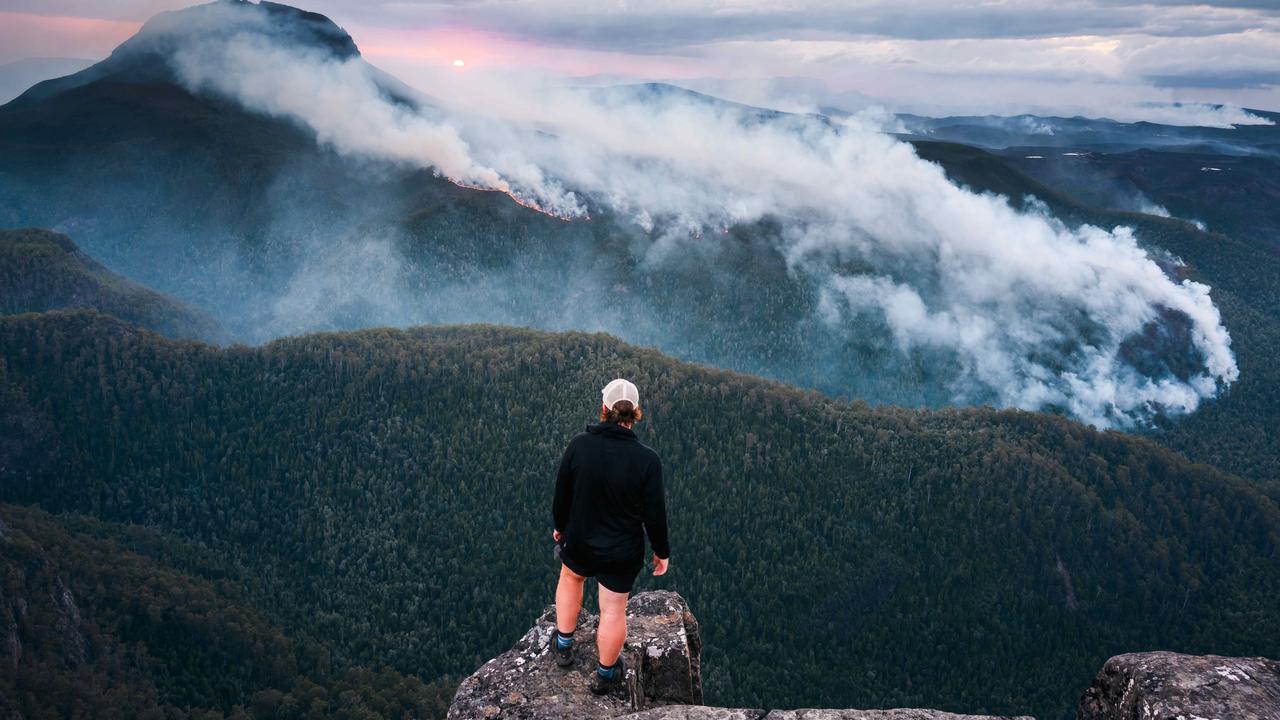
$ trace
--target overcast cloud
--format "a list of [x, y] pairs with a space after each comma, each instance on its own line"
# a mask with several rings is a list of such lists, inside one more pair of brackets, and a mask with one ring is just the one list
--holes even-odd
[[[1157, 119], [1178, 121], [1161, 103], [1224, 103], [1233, 106], [1218, 117], [1218, 125], [1246, 117], [1235, 108], [1280, 109], [1280, 0], [1161, 0], [1140, 3], [1123, 0], [916, 0], [803, 0], [785, 3], [762, 0], [402, 0], [391, 1], [301, 0], [300, 5], [329, 15], [350, 31], [369, 59], [412, 82], [424, 83], [431, 71], [460, 58], [478, 72], [534, 67], [571, 76], [602, 74], [626, 80], [712, 81], [733, 98], [790, 106], [837, 104], [854, 96], [898, 110], [945, 112], [1047, 112]], [[85, 39], [85, 24], [100, 21], [101, 33], [117, 34], [158, 11], [189, 4], [180, 0], [0, 0], [0, 63], [37, 55], [67, 57], [102, 55], [102, 48]], [[802, 78], [805, 92], [788, 93], [796, 82], [767, 83], [775, 94], [760, 98], [761, 80]], [[1204, 108], [1189, 108], [1186, 122], [1204, 120]]]

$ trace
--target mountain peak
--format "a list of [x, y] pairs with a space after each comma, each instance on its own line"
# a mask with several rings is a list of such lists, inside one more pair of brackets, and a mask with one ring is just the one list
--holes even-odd
[[344, 60], [359, 56], [359, 50], [350, 35], [326, 16], [287, 5], [266, 1], [255, 3], [248, 0], [217, 0], [208, 3], [158, 14], [146, 22], [136, 35], [116, 49], [111, 56], [139, 51], [170, 52], [193, 38], [244, 33], [260, 35], [277, 42], [327, 51], [337, 59]]
[[176, 81], [171, 60], [177, 52], [199, 41], [237, 36], [255, 36], [279, 45], [321, 53], [339, 61], [360, 57], [359, 49], [349, 34], [326, 16], [287, 5], [266, 1], [254, 3], [247, 0], [216, 0], [212, 2], [157, 14], [147, 21], [137, 33], [115, 49], [108, 58], [74, 74], [38, 83], [13, 101], [14, 106], [30, 105], [99, 80], [131, 84], [171, 83]]

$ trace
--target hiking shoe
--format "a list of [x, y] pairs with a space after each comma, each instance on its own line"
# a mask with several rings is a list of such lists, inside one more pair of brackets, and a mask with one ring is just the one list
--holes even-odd
[[574, 662], [573, 655], [573, 644], [562, 648], [558, 640], [559, 635], [558, 632], [553, 632], [551, 644], [556, 663], [559, 667], [563, 668], [571, 666]]
[[605, 678], [598, 670], [592, 672], [590, 683], [590, 688], [591, 692], [597, 695], [604, 695], [622, 687], [625, 675], [625, 667], [621, 655], [612, 669], [612, 677]]

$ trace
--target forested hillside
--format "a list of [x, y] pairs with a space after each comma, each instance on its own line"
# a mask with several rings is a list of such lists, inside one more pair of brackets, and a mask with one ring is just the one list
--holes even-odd
[[71, 239], [61, 234], [39, 229], [0, 230], [0, 315], [68, 308], [86, 308], [115, 316], [172, 337], [185, 337], [223, 342], [227, 337], [217, 322], [204, 312], [142, 286], [108, 270], [79, 249]]
[[[208, 554], [144, 529], [109, 526], [86, 518], [54, 517], [33, 509], [0, 504], [0, 663], [0, 715], [37, 720], [48, 718], [324, 718], [441, 717], [452, 688], [425, 684], [413, 676], [333, 664], [324, 646], [295, 641], [245, 601], [236, 584], [220, 574]], [[217, 579], [202, 578], [174, 568], [145, 553], [182, 558]]]
[[640, 386], [647, 416], [638, 431], [666, 460], [673, 549], [672, 573], [659, 581], [643, 575], [639, 586], [680, 590], [705, 622], [708, 702], [750, 706], [919, 706], [1068, 717], [1088, 677], [1112, 653], [1149, 648], [1245, 655], [1280, 655], [1280, 510], [1252, 484], [1187, 461], [1147, 440], [1092, 430], [1062, 418], [1014, 411], [966, 410], [926, 412], [852, 405], [752, 377], [685, 364], [602, 335], [559, 334], [481, 326], [318, 334], [228, 350], [163, 338], [96, 314], [63, 312], [0, 318], [7, 453], [26, 453], [24, 463], [0, 462], [3, 500], [154, 526], [216, 553], [245, 585], [245, 596], [299, 640], [333, 647], [333, 663], [386, 664], [423, 678], [466, 672], [508, 646], [553, 595], [549, 505], [553, 469], [563, 446], [594, 414], [600, 386], [620, 374]]

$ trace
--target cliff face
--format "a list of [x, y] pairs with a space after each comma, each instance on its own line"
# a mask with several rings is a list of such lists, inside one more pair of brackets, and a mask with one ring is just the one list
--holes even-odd
[[[956, 714], [927, 709], [856, 710], [850, 709], [770, 710], [703, 706], [700, 670], [701, 637], [698, 624], [684, 599], [674, 592], [661, 591], [636, 594], [628, 604], [629, 635], [624, 651], [627, 670], [625, 690], [604, 698], [592, 695], [586, 685], [597, 660], [594, 642], [597, 617], [584, 612], [575, 635], [575, 664], [565, 671], [557, 667], [549, 651], [554, 624], [554, 607], [549, 607], [511, 650], [491, 660], [461, 683], [448, 713], [448, 720], [483, 718], [594, 720], [623, 717], [633, 720], [982, 720], [1033, 720]], [[1265, 659], [1183, 655], [1166, 652], [1124, 654], [1110, 659], [1082, 697], [1076, 720], [1280, 720], [1280, 662]]]
[[[89, 654], [89, 643], [83, 632], [81, 614], [74, 595], [64, 582], [58, 568], [42, 547], [24, 534], [10, 528], [0, 518], [0, 667], [17, 668], [27, 654], [43, 652], [46, 657], [71, 669], [86, 664]], [[47, 648], [29, 647], [34, 636], [48, 644]], [[0, 709], [4, 709], [5, 703], [0, 698]]]

